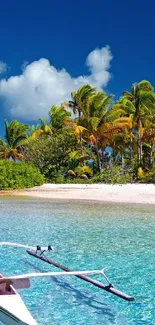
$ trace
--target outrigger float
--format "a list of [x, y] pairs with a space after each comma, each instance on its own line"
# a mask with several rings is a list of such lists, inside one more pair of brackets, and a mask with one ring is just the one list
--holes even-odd
[[[0, 275], [0, 321], [7, 325], [37, 325], [37, 323], [28, 310], [23, 301], [15, 289], [25, 289], [30, 287], [30, 279], [38, 277], [59, 276], [69, 276], [73, 275], [97, 287], [128, 301], [133, 301], [134, 298], [120, 291], [113, 286], [105, 274], [104, 269], [100, 270], [80, 271], [74, 271], [45, 257], [44, 254], [47, 251], [52, 251], [53, 247], [49, 245], [48, 247], [22, 245], [22, 244], [7, 242], [0, 242], [0, 246], [5, 245], [17, 247], [26, 249], [27, 253], [32, 256], [58, 268], [65, 272], [54, 272], [36, 273], [32, 273], [17, 275], [13, 275], [6, 278]], [[86, 276], [88, 275], [92, 275], [94, 274], [102, 274], [104, 277], [107, 283], [106, 285], [99, 281], [98, 281]]]

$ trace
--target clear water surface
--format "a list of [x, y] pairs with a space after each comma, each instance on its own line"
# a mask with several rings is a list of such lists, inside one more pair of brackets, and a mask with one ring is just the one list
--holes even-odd
[[[44, 245], [50, 244], [55, 247], [55, 251], [49, 254], [53, 260], [74, 270], [95, 269], [100, 269], [106, 266], [110, 267], [107, 273], [113, 284], [119, 289], [135, 297], [135, 303], [130, 303], [94, 287], [88, 283], [74, 277], [59, 278], [33, 279], [31, 288], [27, 290], [22, 290], [21, 295], [28, 308], [37, 321], [39, 325], [116, 325], [143, 325], [155, 325], [155, 273], [154, 269], [155, 253], [155, 207], [124, 206], [90, 202], [74, 202], [46, 200], [27, 198], [16, 198], [0, 197], [0, 225], [1, 241], [9, 241], [33, 245], [39, 244]], [[4, 275], [19, 274], [26, 272], [58, 270], [26, 254], [25, 250], [16, 248], [0, 247], [1, 266], [0, 270]], [[93, 277], [103, 280], [101, 275]]]

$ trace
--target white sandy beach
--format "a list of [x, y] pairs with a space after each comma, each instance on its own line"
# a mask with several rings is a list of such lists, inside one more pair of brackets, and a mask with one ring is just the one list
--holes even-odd
[[93, 184], [89, 185], [85, 184], [44, 184], [44, 185], [36, 187], [29, 189], [22, 190], [4, 191], [0, 191], [0, 195], [11, 195], [26, 196], [42, 198], [56, 199], [77, 200], [91, 200], [104, 202], [123, 203], [153, 204], [155, 205], [155, 184], [125, 184], [121, 185], [99, 184]]

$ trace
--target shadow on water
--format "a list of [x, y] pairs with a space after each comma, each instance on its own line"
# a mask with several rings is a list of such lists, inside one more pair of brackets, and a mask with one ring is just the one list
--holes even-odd
[[[91, 295], [87, 295], [82, 293], [81, 291], [70, 285], [70, 284], [55, 277], [50, 277], [49, 281], [51, 282], [51, 279], [57, 285], [61, 288], [65, 289], [66, 291], [71, 292], [73, 297], [78, 301], [79, 301], [79, 306], [82, 302], [82, 304], [85, 304], [94, 309], [96, 314], [103, 315], [107, 315], [109, 320], [113, 325], [115, 321], [115, 314], [107, 304], [96, 299]], [[24, 261], [26, 265], [33, 267], [33, 270], [36, 271], [45, 272], [45, 270], [44, 270], [37, 266], [37, 267], [33, 265], [34, 264], [28, 261]], [[40, 304], [41, 302], [41, 297], [40, 299]], [[43, 294], [43, 298], [44, 300], [44, 296]], [[47, 295], [46, 298], [47, 300]]]

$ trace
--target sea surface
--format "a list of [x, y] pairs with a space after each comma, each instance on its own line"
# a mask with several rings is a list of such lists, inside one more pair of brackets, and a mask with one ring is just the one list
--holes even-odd
[[[14, 197], [0, 197], [0, 227], [1, 241], [8, 241], [32, 245], [41, 245], [45, 246], [50, 244], [54, 246], [54, 252], [45, 254], [51, 259], [74, 270], [84, 270], [101, 269], [108, 266], [106, 273], [115, 287], [134, 297], [135, 302], [127, 302], [75, 277], [60, 277], [36, 279], [32, 280], [30, 289], [20, 291], [22, 298], [39, 325], [134, 325], [155, 325], [155, 319], [155, 207], [147, 206], [120, 205], [77, 201], [72, 202], [60, 200], [39, 199]], [[46, 264], [28, 255], [24, 249], [9, 247], [0, 247], [0, 270], [3, 275], [9, 275], [33, 272], [52, 271], [59, 271], [54, 267]], [[105, 282], [103, 275], [94, 275], [95, 279]]]

